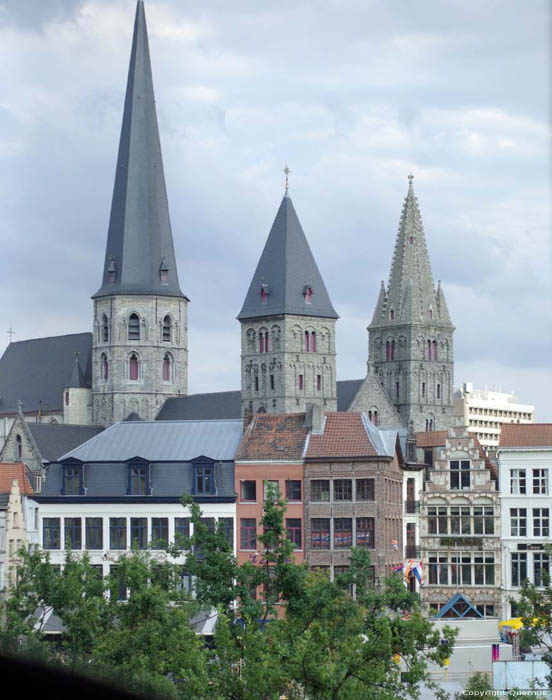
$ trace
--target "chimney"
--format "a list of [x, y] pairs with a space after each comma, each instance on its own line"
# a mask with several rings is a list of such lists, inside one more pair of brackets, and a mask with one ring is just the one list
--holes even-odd
[[319, 404], [312, 404], [308, 403], [306, 406], [305, 425], [309, 430], [310, 432], [317, 433], [321, 433], [324, 414]]

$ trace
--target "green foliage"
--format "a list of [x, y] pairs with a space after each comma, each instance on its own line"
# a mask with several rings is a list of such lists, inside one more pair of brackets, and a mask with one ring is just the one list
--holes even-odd
[[[428, 681], [427, 662], [441, 663], [451, 652], [455, 634], [448, 629], [444, 634], [448, 642], [444, 646], [429, 620], [420, 614], [417, 596], [405, 590], [401, 576], [390, 576], [381, 592], [372, 587], [372, 568], [368, 551], [353, 550], [350, 569], [335, 582], [294, 562], [292, 543], [287, 540], [284, 525], [285, 501], [267, 502], [263, 519], [262, 558], [255, 567], [251, 562], [239, 567], [222, 529], [211, 531], [202, 521], [199, 506], [187, 500], [195, 532], [188, 543], [187, 571], [194, 577], [196, 600], [190, 600], [180, 584], [180, 567], [168, 560], [161, 565], [153, 561], [149, 552], [134, 551], [118, 560], [116, 571], [103, 582], [85, 554], [76, 558], [68, 555], [61, 573], [55, 570], [44, 553], [23, 553], [17, 585], [7, 603], [2, 642], [4, 648], [24, 647], [67, 665], [123, 683], [128, 688], [154, 698], [197, 700], [276, 700], [284, 695], [289, 700], [357, 700], [368, 697], [374, 700], [393, 700], [416, 697], [416, 684]], [[64, 624], [63, 642], [59, 650], [43, 644], [39, 611], [51, 605]], [[213, 648], [208, 648], [195, 633], [190, 618], [200, 610], [219, 613]], [[124, 601], [118, 599], [120, 589], [128, 595]], [[400, 668], [394, 660], [395, 654], [402, 656]]]

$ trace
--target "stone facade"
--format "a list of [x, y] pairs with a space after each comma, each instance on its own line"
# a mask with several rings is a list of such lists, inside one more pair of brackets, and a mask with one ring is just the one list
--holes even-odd
[[377, 377], [377, 376], [372, 366], [369, 362], [367, 374], [356, 396], [347, 410], [364, 412], [375, 425], [382, 428], [392, 428], [399, 429], [404, 427], [401, 417]]
[[[308, 316], [280, 315], [241, 321], [242, 353], [241, 391], [243, 411], [286, 412], [290, 413], [305, 412], [307, 404], [317, 404], [327, 411], [336, 411], [336, 385], [335, 319]], [[309, 352], [306, 347], [306, 333], [309, 334]], [[268, 333], [268, 351], [265, 343]], [[263, 337], [261, 351], [261, 333]]]
[[28, 467], [39, 475], [42, 473], [42, 467], [41, 456], [27, 427], [24, 415], [19, 413], [15, 419], [5, 442], [0, 452], [0, 462], [24, 462]]
[[[402, 471], [396, 457], [386, 459], [381, 457], [358, 460], [306, 461], [304, 485], [305, 495], [305, 555], [310, 567], [320, 567], [333, 577], [337, 568], [350, 566], [351, 555], [350, 546], [338, 546], [340, 534], [336, 529], [336, 519], [349, 519], [351, 524], [350, 539], [353, 546], [363, 546], [359, 526], [359, 519], [370, 519], [373, 524], [373, 540], [368, 547], [372, 560], [376, 585], [391, 572], [392, 567], [402, 561]], [[316, 535], [313, 541], [313, 519], [329, 521], [327, 546], [320, 546], [320, 538]], [[359, 498], [359, 479], [373, 479], [373, 499], [368, 500]], [[313, 481], [329, 482], [328, 500], [316, 500], [320, 497], [313, 493]], [[342, 499], [343, 493], [336, 490], [336, 481], [350, 482], [350, 498]]]
[[63, 405], [63, 423], [73, 425], [90, 425], [92, 422], [92, 391], [88, 388], [79, 388], [71, 387], [64, 390]]
[[440, 444], [433, 447], [433, 467], [426, 469], [426, 479], [421, 497], [421, 555], [424, 563], [425, 585], [420, 591], [423, 607], [437, 611], [459, 591], [487, 618], [500, 615], [501, 591], [500, 514], [496, 476], [480, 445], [464, 426], [449, 429]]
[[[92, 364], [93, 424], [106, 425], [124, 419], [133, 412], [145, 420], [153, 420], [166, 399], [187, 394], [188, 379], [187, 318], [187, 298], [181, 297], [115, 295], [95, 299]], [[128, 328], [132, 314], [138, 317], [139, 324], [138, 339], [136, 330]], [[131, 379], [131, 361], [137, 363], [137, 379]], [[168, 371], [163, 365], [168, 360]]]

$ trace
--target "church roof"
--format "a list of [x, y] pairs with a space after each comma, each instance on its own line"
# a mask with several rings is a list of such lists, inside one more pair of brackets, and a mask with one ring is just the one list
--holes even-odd
[[[241, 391], [227, 391], [225, 392], [217, 392], [197, 394], [167, 399], [161, 409], [156, 419], [160, 421], [181, 420], [205, 420], [236, 419], [241, 417]], [[346, 411], [351, 403], [361, 385], [364, 380], [346, 380], [337, 382], [337, 411]]]
[[287, 191], [281, 203], [256, 269], [238, 319], [243, 319], [288, 314], [326, 318], [338, 318], [296, 213]]
[[55, 461], [62, 455], [72, 450], [102, 432], [104, 428], [100, 426], [90, 426], [63, 424], [37, 423], [32, 423], [28, 422], [26, 425], [33, 438], [42, 460], [47, 461]]
[[114, 294], [183, 296], [179, 285], [173, 244], [154, 96], [146, 23], [143, 2], [139, 0], [137, 4], [132, 47], [109, 226], [102, 285], [94, 297], [100, 297]]
[[371, 326], [376, 327], [383, 323], [388, 325], [425, 323], [424, 324], [453, 326], [439, 281], [437, 289], [434, 284], [419, 205], [413, 189], [413, 176], [410, 175], [407, 195], [403, 204], [387, 288], [382, 282]]
[[41, 410], [62, 410], [63, 389], [70, 385], [74, 364], [75, 352], [79, 353], [79, 362], [83, 370], [83, 380], [86, 387], [91, 387], [91, 355], [92, 333], [82, 333], [11, 342], [0, 359], [0, 414], [13, 413], [17, 412], [19, 399], [23, 412]]
[[86, 381], [80, 365], [79, 357], [78, 353], [75, 353], [72, 372], [70, 380], [66, 388], [86, 388]]

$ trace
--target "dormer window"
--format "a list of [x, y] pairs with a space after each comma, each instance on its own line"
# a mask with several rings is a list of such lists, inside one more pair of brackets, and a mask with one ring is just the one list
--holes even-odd
[[62, 495], [73, 496], [84, 495], [83, 465], [71, 463], [63, 465]]
[[135, 462], [128, 465], [128, 483], [127, 494], [137, 496], [151, 495], [150, 472], [150, 465], [144, 462]]
[[269, 285], [265, 284], [261, 284], [260, 294], [261, 298], [261, 303], [266, 303], [269, 295], [270, 293], [270, 289]]
[[311, 300], [313, 293], [312, 287], [309, 285], [305, 285], [304, 290], [303, 288], [303, 293], [306, 305], [307, 304], [311, 304], [312, 302]]
[[161, 262], [159, 273], [160, 273], [160, 279], [161, 283], [163, 283], [167, 284], [168, 282], [168, 266], [165, 258], [163, 258]]
[[116, 275], [117, 269], [115, 261], [113, 257], [114, 256], [110, 256], [110, 261], [108, 265], [108, 274], [107, 272], [108, 279], [108, 283], [112, 284], [115, 283], [116, 279]]
[[215, 494], [215, 466], [213, 462], [200, 462], [193, 464], [193, 493], [197, 495], [208, 495]]

